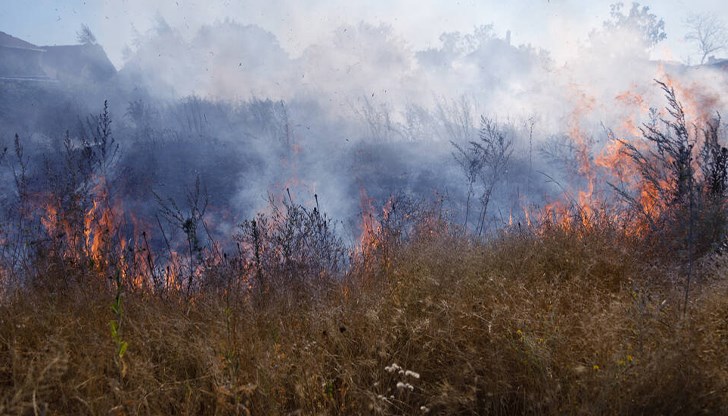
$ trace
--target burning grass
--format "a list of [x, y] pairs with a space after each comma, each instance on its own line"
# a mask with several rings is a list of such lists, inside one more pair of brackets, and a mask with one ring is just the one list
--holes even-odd
[[[124, 291], [122, 312], [112, 311], [115, 290], [91, 290], [80, 286], [7, 292], [0, 306], [0, 414], [581, 414], [724, 414], [728, 409], [728, 339], [725, 258], [711, 254], [698, 263], [687, 315], [683, 315], [679, 270], [653, 261], [637, 241], [604, 226], [577, 231], [552, 225], [537, 232], [511, 230], [487, 243], [475, 243], [447, 232], [427, 233], [391, 249], [381, 267], [354, 268], [346, 278], [317, 285], [313, 290], [287, 290], [285, 284], [263, 295], [223, 287], [199, 291], [190, 299], [181, 291], [156, 294], [143, 290]], [[119, 333], [129, 349], [121, 356], [109, 332], [109, 321], [120, 321]]]
[[[129, 213], [113, 190], [114, 143], [107, 106], [95, 120], [95, 134], [77, 144], [66, 136], [64, 164], [46, 194], [29, 186], [22, 143], [15, 137], [17, 207], [9, 215], [19, 225], [2, 230], [4, 261], [0, 269], [0, 414], [669, 414], [728, 414], [728, 351], [726, 258], [717, 253], [724, 246], [728, 152], [722, 145], [719, 119], [690, 129], [672, 88], [661, 83], [669, 103], [668, 116], [643, 127], [641, 146], [614, 137], [606, 152], [594, 159], [577, 123], [574, 128], [578, 183], [586, 186], [541, 209], [524, 205], [524, 224], [512, 218], [497, 231], [486, 233], [485, 221], [492, 190], [504, 173], [511, 154], [509, 137], [483, 117], [479, 140], [455, 154], [469, 181], [464, 221], [449, 218], [442, 199], [430, 205], [402, 194], [389, 198], [379, 215], [363, 187], [360, 242], [349, 248], [336, 231], [336, 222], [316, 207], [308, 208], [295, 202], [290, 192], [281, 201], [271, 196], [269, 211], [239, 225], [230, 245], [214, 238], [206, 221], [207, 197], [198, 178], [185, 207], [158, 195], [157, 228]], [[480, 206], [474, 230], [467, 219], [471, 197], [479, 194]], [[618, 181], [597, 184], [601, 169], [612, 169]]]

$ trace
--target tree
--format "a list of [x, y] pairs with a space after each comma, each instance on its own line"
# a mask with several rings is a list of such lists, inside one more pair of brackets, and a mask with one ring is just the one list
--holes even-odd
[[444, 32], [438, 37], [441, 44], [440, 48], [429, 48], [416, 53], [417, 58], [420, 62], [431, 66], [449, 68], [456, 61], [474, 52], [488, 44], [488, 42], [496, 38], [493, 24], [479, 25], [474, 28], [472, 33], [462, 33], [458, 31], [452, 32]]
[[633, 2], [628, 14], [623, 13], [624, 4], [621, 2], [610, 5], [610, 20], [605, 21], [603, 25], [605, 30], [613, 31], [616, 30], [629, 30], [639, 35], [644, 42], [646, 47], [650, 48], [667, 38], [664, 28], [665, 26], [663, 19], [659, 19], [655, 14], [650, 12], [649, 6], [641, 6], [638, 2]]
[[87, 45], [95, 45], [97, 41], [95, 36], [86, 24], [82, 24], [81, 29], [77, 33], [77, 40], [80, 44]]
[[685, 24], [689, 30], [684, 39], [693, 42], [696, 48], [701, 55], [700, 64], [704, 64], [707, 58], [711, 55], [728, 47], [728, 30], [723, 21], [715, 16], [707, 14], [692, 14], [686, 19]]

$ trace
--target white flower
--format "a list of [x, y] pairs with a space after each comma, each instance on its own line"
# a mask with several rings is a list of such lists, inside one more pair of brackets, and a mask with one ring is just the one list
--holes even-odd
[[395, 363], [394, 363], [389, 366], [386, 366], [384, 370], [390, 373], [394, 373], [396, 371], [401, 371], [402, 369], [400, 366]]
[[402, 382], [398, 382], [397, 384], [397, 388], [401, 390], [408, 389], [411, 391], [415, 390], [414, 389], [414, 386], [410, 385], [412, 384]]
[[409, 370], [408, 370], [404, 373], [406, 377], [407, 376], [412, 377], [416, 379], [419, 379], [420, 377], [419, 373]]

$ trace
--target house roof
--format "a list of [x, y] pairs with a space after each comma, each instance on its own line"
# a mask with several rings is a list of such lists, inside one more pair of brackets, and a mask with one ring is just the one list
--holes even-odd
[[25, 41], [10, 35], [4, 32], [0, 31], [0, 47], [6, 47], [42, 51], [42, 49], [37, 46]]
[[80, 45], [42, 46], [45, 51], [43, 55], [42, 65], [51, 76], [58, 76], [58, 72], [65, 74], [64, 76], [88, 77], [94, 80], [105, 80], [110, 78], [117, 73], [116, 69], [100, 45]]

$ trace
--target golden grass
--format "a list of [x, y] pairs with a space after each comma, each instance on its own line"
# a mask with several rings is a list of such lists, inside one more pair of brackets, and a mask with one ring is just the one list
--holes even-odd
[[191, 301], [169, 294], [164, 297], [125, 292], [121, 334], [130, 346], [120, 361], [110, 334], [112, 291], [74, 289], [55, 293], [46, 289], [9, 294], [0, 304], [0, 414], [258, 414], [728, 414], [728, 280], [721, 266], [712, 261], [702, 261], [687, 315], [683, 318], [680, 287], [672, 283], [675, 270], [650, 264], [635, 244], [607, 231], [578, 233], [552, 229], [537, 236], [528, 233], [507, 235], [483, 245], [448, 236], [416, 241], [395, 251], [385, 268], [329, 285], [313, 294], [300, 291], [271, 293], [265, 302], [227, 293], [202, 293]]

